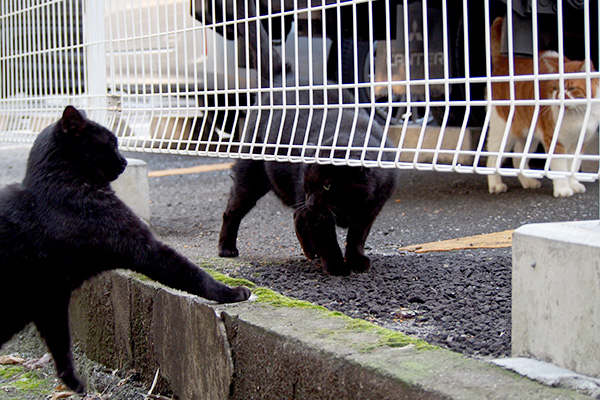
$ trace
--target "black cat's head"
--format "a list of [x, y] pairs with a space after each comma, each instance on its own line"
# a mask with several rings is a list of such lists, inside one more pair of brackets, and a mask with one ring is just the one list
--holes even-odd
[[62, 117], [55, 125], [54, 134], [58, 148], [57, 152], [68, 163], [70, 168], [77, 173], [79, 177], [91, 183], [104, 184], [115, 180], [124, 170], [127, 164], [125, 159], [118, 150], [116, 136], [106, 128], [88, 119], [73, 106], [67, 106], [64, 111]]
[[344, 209], [349, 209], [359, 207], [372, 196], [371, 187], [368, 176], [369, 172], [367, 168], [357, 167], [326, 165], [313, 164], [308, 167], [304, 177], [304, 188], [306, 205], [309, 210], [317, 212], [330, 211]]

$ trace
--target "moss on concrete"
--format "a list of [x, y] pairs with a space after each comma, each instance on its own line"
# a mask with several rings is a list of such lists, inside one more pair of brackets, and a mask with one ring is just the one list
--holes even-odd
[[276, 307], [289, 307], [309, 309], [314, 309], [326, 312], [328, 311], [325, 308], [306, 301], [296, 299], [285, 296], [277, 292], [267, 288], [261, 287], [257, 287], [251, 291], [257, 296], [256, 301], [262, 303], [267, 303]]
[[[309, 302], [288, 297], [268, 288], [258, 286], [250, 280], [231, 277], [220, 271], [228, 272], [244, 266], [238, 262], [222, 259], [210, 259], [206, 260], [199, 260], [198, 264], [215, 279], [230, 286], [245, 286], [251, 289], [255, 297], [254, 302], [267, 304], [277, 307], [286, 307], [318, 310], [328, 317], [345, 319], [347, 326], [346, 331], [365, 332], [370, 332], [377, 335], [378, 341], [361, 347], [361, 351], [370, 351], [380, 347], [403, 347], [412, 345], [421, 350], [429, 350], [438, 348], [423, 340], [410, 337], [400, 332], [390, 330], [361, 319], [352, 318], [340, 312], [332, 312], [321, 306]], [[148, 281], [151, 279], [136, 273], [131, 276], [143, 281]]]
[[43, 378], [36, 373], [36, 371], [30, 371], [23, 374], [19, 379], [14, 382], [14, 386], [19, 389], [25, 391], [34, 391], [40, 388], [44, 383]]
[[25, 370], [25, 368], [21, 366], [0, 366], [0, 378], [3, 379], [9, 379], [15, 376], [15, 375], [22, 374]]
[[[202, 268], [208, 273], [216, 280], [226, 284], [230, 286], [245, 286], [251, 289], [258, 287], [254, 283], [248, 280], [239, 278], [233, 278], [229, 276], [215, 270], [206, 266], [208, 265], [202, 265]], [[209, 265], [214, 267], [214, 265], [208, 264]]]

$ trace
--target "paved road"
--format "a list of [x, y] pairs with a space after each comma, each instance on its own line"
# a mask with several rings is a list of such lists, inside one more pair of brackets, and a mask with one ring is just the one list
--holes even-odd
[[[508, 178], [509, 192], [499, 195], [492, 195], [487, 192], [487, 184], [485, 176], [409, 171], [403, 171], [400, 188], [385, 207], [373, 228], [368, 243], [371, 252], [379, 254], [398, 254], [398, 248], [402, 246], [517, 228], [525, 223], [598, 219], [598, 183], [586, 184], [587, 193], [566, 199], [555, 199], [552, 195], [552, 183], [546, 179], [541, 190], [529, 191], [520, 188], [517, 178]], [[216, 241], [231, 182], [228, 170], [203, 173], [150, 178], [152, 224], [160, 236], [195, 247], [199, 257], [216, 257]], [[238, 242], [242, 258], [300, 256], [300, 252], [293, 229], [291, 211], [282, 205], [273, 194], [267, 194], [243, 221]], [[136, 153], [127, 156], [145, 159], [151, 171], [192, 166], [203, 163], [228, 162], [228, 160]]]

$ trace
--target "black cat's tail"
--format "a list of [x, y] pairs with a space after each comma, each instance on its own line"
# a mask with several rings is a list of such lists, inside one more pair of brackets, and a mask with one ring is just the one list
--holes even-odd
[[[277, 50], [273, 48], [269, 40], [269, 35], [261, 23], [258, 17], [256, 7], [254, 0], [237, 0], [237, 20], [244, 19], [246, 22], [238, 24], [238, 34], [241, 40], [247, 40], [245, 47], [248, 49], [250, 65], [255, 67], [260, 75], [261, 87], [272, 86], [272, 78], [282, 74], [283, 65], [281, 56]], [[247, 36], [245, 33], [247, 28]]]

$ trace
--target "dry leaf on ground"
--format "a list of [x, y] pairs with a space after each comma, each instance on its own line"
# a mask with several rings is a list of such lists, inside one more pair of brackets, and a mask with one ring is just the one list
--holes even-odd
[[26, 360], [18, 356], [6, 355], [2, 355], [4, 356], [0, 356], [0, 365], [12, 365], [21, 364], [25, 362]]
[[49, 353], [45, 353], [42, 357], [28, 360], [22, 364], [24, 366], [29, 369], [38, 369], [42, 368], [48, 364], [52, 361], [52, 357]]
[[52, 395], [51, 400], [55, 400], [64, 399], [68, 398], [76, 394], [75, 392], [69, 391], [62, 391], [58, 392], [54, 392]]

